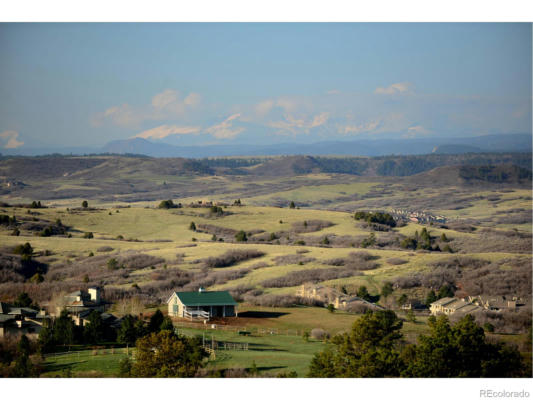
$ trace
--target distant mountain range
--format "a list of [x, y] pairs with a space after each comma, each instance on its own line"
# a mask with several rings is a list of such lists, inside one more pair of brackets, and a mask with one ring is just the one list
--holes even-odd
[[532, 139], [530, 134], [501, 134], [462, 138], [389, 139], [346, 141], [326, 141], [309, 144], [293, 143], [286, 143], [267, 145], [253, 145], [249, 144], [233, 145], [181, 146], [172, 145], [162, 142], [153, 142], [139, 138], [109, 142], [102, 148], [103, 152], [123, 154], [127, 153], [140, 154], [156, 157], [182, 157], [199, 158], [206, 157], [229, 156], [288, 155], [336, 155], [377, 156], [394, 154], [401, 155], [427, 154], [429, 153], [452, 154], [490, 152], [526, 152], [532, 150]]
[[308, 144], [296, 143], [284, 143], [265, 145], [244, 144], [179, 146], [162, 141], [151, 141], [141, 138], [111, 141], [101, 148], [80, 147], [66, 148], [24, 148], [9, 150], [2, 150], [3, 155], [37, 155], [57, 153], [62, 154], [100, 154], [104, 153], [123, 154], [136, 154], [154, 157], [181, 157], [192, 158], [238, 156], [283, 155], [323, 155], [366, 156], [401, 155], [411, 155], [435, 153], [440, 154], [452, 154], [498, 152], [532, 152], [532, 136], [528, 134], [496, 134], [472, 137], [450, 138], [437, 137], [433, 138], [403, 139], [372, 139], [349, 141], [326, 141]]

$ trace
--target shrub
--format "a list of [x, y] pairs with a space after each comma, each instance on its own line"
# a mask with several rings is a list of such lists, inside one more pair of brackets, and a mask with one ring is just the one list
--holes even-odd
[[317, 220], [307, 220], [300, 222], [296, 222], [292, 224], [292, 230], [296, 233], [315, 232], [334, 225], [331, 221]]
[[94, 236], [92, 232], [85, 232], [84, 236], [83, 237], [83, 238], [90, 239], [94, 238]]
[[110, 270], [114, 270], [118, 269], [118, 263], [117, 259], [113, 258], [112, 258], [108, 260], [107, 265], [108, 269]]
[[238, 232], [237, 233], [235, 236], [235, 240], [238, 242], [248, 241], [247, 237], [246, 233], [242, 230]]
[[400, 258], [396, 258], [394, 257], [386, 260], [387, 263], [391, 265], [400, 265], [405, 264], [409, 261]]
[[97, 251], [100, 252], [109, 252], [115, 250], [112, 247], [108, 246], [104, 246], [97, 248]]
[[23, 245], [17, 245], [17, 246], [13, 248], [12, 253], [14, 254], [27, 255], [31, 256], [33, 253], [33, 249], [29, 242], [27, 242]]
[[170, 200], [162, 200], [158, 206], [159, 209], [164, 209], [179, 208], [181, 207], [181, 203], [179, 204], [174, 204], [172, 200], [168, 199]]
[[330, 336], [328, 332], [321, 328], [315, 328], [311, 330], [311, 337], [315, 338], [313, 339], [321, 340], [328, 339]]
[[370, 235], [361, 242], [361, 247], [365, 248], [373, 246], [376, 244], [376, 238], [374, 233], [371, 233]]
[[199, 260], [208, 268], [222, 268], [231, 266], [243, 261], [264, 256], [265, 253], [257, 250], [252, 249], [246, 250], [230, 250], [223, 254], [217, 257], [209, 257], [205, 259]]

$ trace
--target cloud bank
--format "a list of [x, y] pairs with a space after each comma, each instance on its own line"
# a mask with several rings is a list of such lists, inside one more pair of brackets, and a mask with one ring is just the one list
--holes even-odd
[[93, 126], [101, 126], [108, 123], [121, 127], [138, 127], [142, 122], [149, 121], [158, 121], [180, 117], [191, 111], [199, 105], [201, 101], [201, 96], [197, 93], [193, 92], [182, 98], [177, 90], [167, 89], [162, 92], [157, 94], [152, 97], [151, 104], [138, 107], [132, 106], [126, 103], [121, 105], [110, 107], [103, 112], [93, 116], [91, 122]]
[[412, 84], [408, 82], [402, 82], [398, 83], [394, 83], [387, 87], [379, 87], [375, 89], [374, 93], [377, 94], [391, 95], [396, 94], [404, 94], [408, 93], [412, 91]]
[[132, 137], [134, 138], [155, 139], [162, 139], [168, 136], [173, 135], [180, 135], [195, 134], [200, 132], [201, 128], [196, 126], [186, 126], [166, 125], [162, 125], [157, 127], [144, 131]]
[[17, 140], [19, 133], [16, 131], [11, 130], [7, 130], [1, 133], [0, 134], [0, 147], [6, 149], [14, 149], [20, 147], [24, 145], [24, 142], [22, 141]]

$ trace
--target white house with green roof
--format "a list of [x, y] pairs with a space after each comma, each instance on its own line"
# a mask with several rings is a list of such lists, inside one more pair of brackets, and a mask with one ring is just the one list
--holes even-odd
[[208, 291], [201, 288], [196, 292], [174, 292], [167, 301], [168, 307], [168, 315], [173, 316], [192, 319], [196, 318], [209, 320], [214, 317], [235, 317], [238, 315], [237, 310], [237, 303], [232, 297], [228, 291]]

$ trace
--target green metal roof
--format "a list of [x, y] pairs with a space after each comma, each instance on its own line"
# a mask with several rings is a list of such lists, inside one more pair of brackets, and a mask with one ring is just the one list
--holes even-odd
[[201, 292], [175, 292], [179, 299], [184, 305], [189, 306], [212, 306], [233, 305], [237, 305], [237, 304], [228, 291], [205, 291]]

